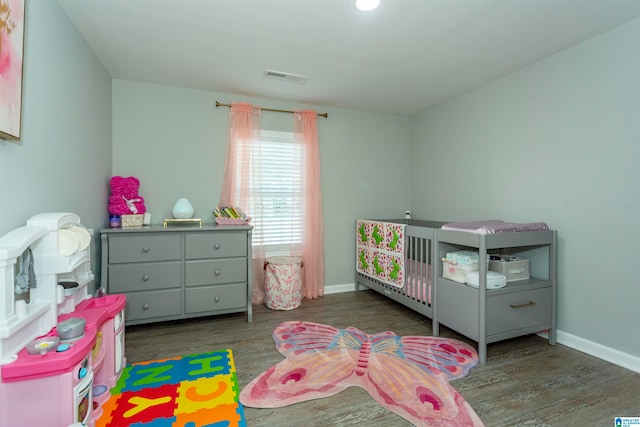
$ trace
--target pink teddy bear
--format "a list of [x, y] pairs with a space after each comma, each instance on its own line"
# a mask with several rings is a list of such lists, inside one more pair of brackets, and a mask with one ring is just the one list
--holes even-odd
[[110, 179], [111, 191], [111, 195], [109, 199], [109, 213], [115, 215], [142, 214], [146, 212], [143, 197], [138, 195], [138, 191], [140, 183], [138, 179], [134, 177], [127, 177], [115, 176]]

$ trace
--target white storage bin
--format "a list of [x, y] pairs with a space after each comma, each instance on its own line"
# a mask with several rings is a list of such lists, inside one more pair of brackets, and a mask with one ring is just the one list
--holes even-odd
[[[500, 256], [499, 260], [492, 259], [489, 263], [489, 270], [501, 273], [506, 276], [506, 281], [509, 282], [529, 279], [530, 277], [529, 260], [523, 258], [511, 256]], [[492, 257], [496, 257], [494, 254]]]
[[[466, 275], [471, 272], [479, 270], [479, 253], [476, 251], [461, 250], [452, 252], [446, 254], [446, 258], [442, 258], [442, 277], [454, 281], [461, 283], [466, 283]], [[488, 254], [486, 262], [488, 263], [489, 257]]]
[[442, 277], [447, 279], [461, 283], [466, 283], [466, 275], [471, 272], [478, 271], [479, 267], [479, 263], [459, 264], [454, 261], [450, 260], [446, 258], [442, 258]]
[[[487, 271], [486, 280], [486, 289], [497, 289], [506, 286], [507, 282], [505, 275], [494, 271]], [[466, 282], [467, 284], [476, 288], [479, 288], [479, 282], [480, 280], [479, 271], [475, 271], [467, 274], [466, 277]]]
[[461, 251], [450, 252], [446, 254], [446, 259], [453, 262], [457, 264], [470, 265], [477, 264], [479, 261], [479, 252], [477, 251], [460, 250]]

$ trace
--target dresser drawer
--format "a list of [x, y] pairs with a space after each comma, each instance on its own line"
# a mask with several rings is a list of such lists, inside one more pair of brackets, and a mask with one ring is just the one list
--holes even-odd
[[109, 274], [109, 287], [108, 291], [112, 293], [172, 288], [177, 288], [181, 287], [181, 261], [172, 261], [170, 262], [136, 263], [137, 264], [114, 264], [108, 266]]
[[135, 235], [114, 235], [109, 238], [109, 264], [119, 263], [173, 260], [181, 260], [181, 252], [180, 235], [176, 233], [163, 234], [140, 233]]
[[551, 324], [552, 298], [552, 287], [527, 291], [509, 293], [493, 296], [487, 299], [487, 335], [493, 335], [525, 328], [532, 327], [538, 325]]
[[225, 257], [245, 257], [247, 254], [247, 232], [222, 231], [214, 233], [199, 233], [187, 234], [185, 237], [185, 253], [186, 259], [220, 258]]
[[206, 286], [195, 288], [186, 289], [186, 300], [185, 305], [187, 313], [193, 313], [232, 309], [237, 308], [245, 308], [247, 304], [247, 288], [246, 284], [232, 284], [228, 285]]
[[127, 294], [127, 299], [125, 317], [128, 321], [134, 321], [159, 317], [181, 315], [182, 298], [181, 300], [182, 289], [176, 289], [174, 290], [167, 290], [133, 293]]
[[209, 260], [187, 261], [185, 265], [186, 286], [196, 286], [227, 283], [242, 282], [247, 282], [247, 262], [246, 258], [232, 258], [228, 259], [219, 259]]

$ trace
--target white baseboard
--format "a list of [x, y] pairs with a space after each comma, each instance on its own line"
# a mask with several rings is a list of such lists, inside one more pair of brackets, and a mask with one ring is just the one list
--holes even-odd
[[604, 360], [635, 372], [640, 373], [640, 358], [632, 355], [600, 344], [568, 333], [560, 330], [557, 330], [557, 342], [561, 344], [574, 349]]
[[[640, 373], [640, 358], [632, 355], [585, 339], [560, 330], [558, 330], [556, 336], [556, 342], [571, 348], [620, 366], [638, 373]], [[346, 292], [350, 292], [355, 290], [355, 283], [343, 284], [325, 286], [325, 294], [332, 294]], [[366, 287], [360, 286], [360, 289], [366, 290]]]
[[[355, 285], [356, 284], [353, 283], [349, 284], [345, 284], [331, 285], [325, 286], [324, 291], [325, 294], [333, 294], [347, 292], [355, 291]], [[360, 288], [363, 289], [367, 289], [361, 286]]]

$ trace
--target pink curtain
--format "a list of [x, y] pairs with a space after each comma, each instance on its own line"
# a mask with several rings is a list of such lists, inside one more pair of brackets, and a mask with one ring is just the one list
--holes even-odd
[[324, 295], [324, 252], [323, 229], [322, 200], [320, 174], [320, 163], [318, 139], [317, 112], [309, 110], [301, 110], [294, 113], [294, 142], [300, 145], [303, 151], [303, 177], [305, 182], [303, 187], [304, 207], [302, 241], [300, 252], [295, 254], [302, 257], [304, 265], [303, 270], [303, 278], [304, 298], [313, 299]]
[[[237, 206], [243, 209], [252, 218], [262, 218], [261, 191], [261, 172], [260, 162], [255, 160], [260, 158], [261, 147], [260, 126], [261, 108], [245, 103], [231, 103], [229, 127], [222, 188], [219, 206]], [[262, 241], [258, 241], [253, 247], [253, 287], [252, 304], [262, 303], [264, 299], [264, 245]]]
[[[303, 210], [302, 244], [291, 248], [291, 254], [302, 257], [304, 265], [303, 270], [304, 298], [311, 299], [324, 296], [324, 254], [322, 200], [320, 177], [320, 165], [318, 139], [317, 112], [307, 110], [294, 112], [294, 142], [302, 152], [304, 189], [301, 193]], [[232, 103], [231, 108], [223, 184], [219, 206], [239, 206], [250, 216], [255, 219], [263, 217], [261, 186], [261, 164], [260, 108], [244, 103]], [[252, 304], [260, 304], [264, 302], [264, 242], [261, 235], [257, 234], [253, 247], [253, 285]]]

